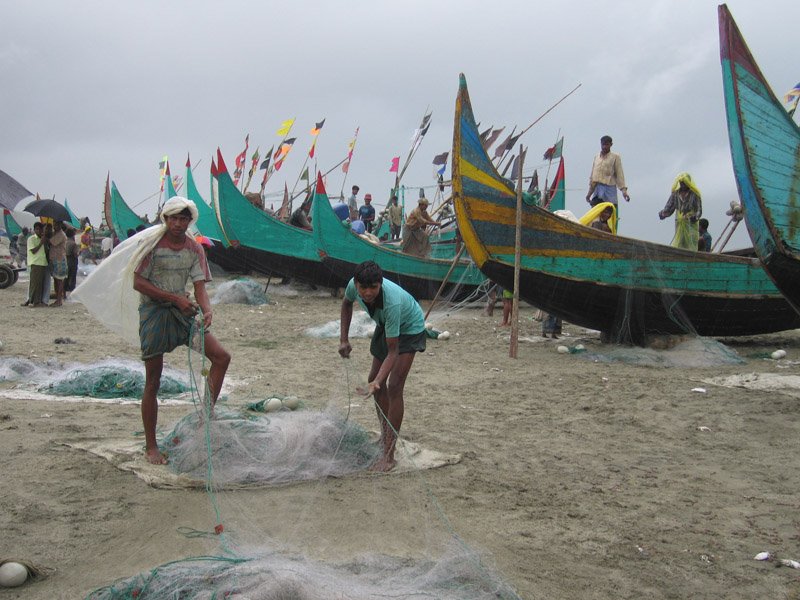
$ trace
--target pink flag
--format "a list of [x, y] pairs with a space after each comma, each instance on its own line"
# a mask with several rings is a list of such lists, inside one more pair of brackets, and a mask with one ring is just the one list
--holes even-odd
[[392, 158], [390, 171], [388, 172], [392, 172], [397, 173], [399, 169], [399, 163], [400, 157], [398, 156], [393, 158]]

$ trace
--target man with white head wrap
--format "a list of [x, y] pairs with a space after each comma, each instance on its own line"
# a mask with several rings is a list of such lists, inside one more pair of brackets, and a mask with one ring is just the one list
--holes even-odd
[[[146, 458], [150, 463], [163, 464], [167, 461], [158, 448], [156, 439], [157, 399], [163, 365], [163, 354], [183, 345], [189, 345], [195, 315], [202, 310], [204, 332], [204, 350], [211, 363], [208, 378], [211, 406], [216, 402], [231, 356], [208, 331], [212, 321], [212, 311], [205, 285], [211, 278], [203, 248], [186, 231], [199, 215], [194, 203], [186, 198], [173, 197], [164, 204], [160, 217], [161, 223], [136, 234], [118, 246], [112, 253], [73, 293], [95, 317], [127, 340], [140, 346], [145, 365], [146, 381], [142, 399], [142, 413], [146, 442]], [[194, 302], [186, 292], [186, 285], [190, 278], [193, 282]]]

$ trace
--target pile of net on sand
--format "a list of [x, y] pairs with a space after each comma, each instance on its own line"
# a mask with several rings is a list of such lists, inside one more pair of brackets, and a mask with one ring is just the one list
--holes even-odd
[[247, 278], [238, 278], [238, 279], [227, 281], [218, 285], [216, 291], [211, 301], [212, 304], [236, 304], [259, 305], [268, 304], [269, 301], [263, 286], [254, 280]]
[[[23, 358], [9, 357], [0, 359], [0, 382], [18, 382], [46, 394], [61, 396], [79, 396], [103, 399], [120, 398], [141, 398], [144, 387], [145, 375], [142, 363], [129, 360], [106, 360], [91, 364], [79, 364], [65, 365], [53, 359], [39, 363]], [[189, 391], [188, 378], [172, 369], [165, 368], [161, 381], [160, 395], [167, 397], [177, 396]]]
[[470, 551], [455, 547], [439, 560], [399, 558], [374, 554], [346, 564], [328, 564], [301, 556], [293, 556], [276, 553], [256, 558], [219, 557], [209, 556], [172, 562], [89, 593], [87, 600], [119, 600], [124, 599], [151, 600], [170, 598], [265, 600], [327, 600], [338, 598], [353, 600], [369, 600], [385, 598], [457, 600], [518, 600], [519, 596], [495, 574], [482, 564], [479, 556]]
[[[59, 374], [49, 383], [39, 386], [38, 391], [59, 396], [85, 396], [95, 398], [141, 398], [144, 390], [145, 376], [142, 365], [136, 368], [115, 363], [76, 367]], [[189, 391], [189, 386], [175, 377], [162, 373], [159, 395], [165, 397], [173, 397]]]
[[[351, 322], [349, 338], [366, 338], [371, 337], [375, 329], [375, 323], [365, 311], [354, 311]], [[327, 339], [328, 338], [338, 338], [340, 333], [340, 321], [339, 319], [318, 326], [307, 328], [304, 333], [310, 337]]]
[[366, 430], [358, 424], [345, 418], [336, 411], [297, 411], [283, 410], [265, 415], [253, 415], [217, 408], [215, 418], [204, 428], [199, 412], [192, 413], [181, 419], [159, 444], [168, 457], [168, 465], [175, 473], [202, 480], [210, 472], [216, 485], [224, 487], [233, 484], [248, 484], [253, 483], [278, 484], [323, 479], [330, 476], [340, 476], [364, 470], [378, 457], [379, 449]]

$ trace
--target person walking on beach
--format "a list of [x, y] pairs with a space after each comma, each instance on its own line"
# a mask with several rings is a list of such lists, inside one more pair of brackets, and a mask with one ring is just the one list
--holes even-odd
[[593, 206], [601, 202], [612, 202], [616, 208], [618, 203], [617, 194], [617, 188], [621, 191], [626, 202], [631, 201], [625, 179], [620, 155], [610, 151], [614, 141], [610, 136], [605, 135], [600, 138], [601, 148], [600, 153], [596, 155], [593, 161], [586, 201]]
[[671, 243], [675, 247], [691, 250], [698, 250], [699, 232], [697, 221], [702, 216], [702, 204], [700, 192], [692, 180], [690, 174], [684, 172], [679, 174], [676, 178], [671, 189], [671, 193], [664, 208], [658, 214], [661, 221], [675, 213], [675, 233]]
[[[139, 310], [139, 334], [146, 378], [141, 410], [145, 433], [145, 457], [152, 464], [165, 464], [166, 459], [157, 446], [156, 433], [158, 404], [157, 399], [163, 365], [163, 355], [182, 345], [189, 345], [195, 316], [202, 310], [205, 355], [211, 360], [208, 381], [212, 411], [220, 391], [231, 356], [208, 330], [212, 323], [212, 311], [205, 285], [211, 278], [203, 247], [187, 233], [188, 228], [199, 217], [193, 201], [176, 196], [166, 202], [161, 213], [162, 225], [151, 237], [141, 239], [141, 245], [131, 259], [134, 276], [133, 288], [142, 295]], [[193, 282], [194, 301], [185, 292], [188, 280]]]
[[404, 386], [416, 353], [425, 351], [426, 345], [425, 323], [422, 310], [416, 300], [397, 284], [383, 278], [381, 267], [372, 261], [366, 261], [358, 265], [352, 278], [347, 285], [341, 307], [341, 325], [339, 353], [343, 358], [349, 358], [352, 348], [349, 339], [349, 330], [352, 318], [354, 301], [358, 301], [376, 323], [376, 328], [370, 346], [370, 352], [373, 358], [366, 393], [374, 396], [381, 429], [380, 442], [382, 455], [370, 468], [375, 471], [388, 472], [396, 465], [394, 453], [404, 414]]

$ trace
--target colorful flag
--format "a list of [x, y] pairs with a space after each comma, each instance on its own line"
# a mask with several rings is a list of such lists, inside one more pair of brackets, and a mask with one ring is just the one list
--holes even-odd
[[488, 137], [492, 130], [492, 129], [491, 125], [490, 127], [483, 131], [483, 132], [479, 133], [479, 138], [482, 144], [486, 144], [485, 143]]
[[397, 173], [399, 169], [399, 166], [400, 156], [396, 156], [391, 159], [391, 166], [388, 172], [392, 172]]
[[185, 167], [190, 169], [191, 167], [190, 156], [187, 152], [187, 160], [185, 166]]
[[530, 182], [527, 192], [531, 193], [539, 193], [539, 183], [538, 170], [535, 170]]
[[413, 153], [419, 146], [424, 136], [427, 132], [430, 126], [432, 113], [427, 113], [423, 118], [419, 128], [415, 130], [412, 139], [412, 144], [411, 148], [410, 153]]
[[492, 130], [490, 135], [487, 136], [483, 142], [484, 149], [488, 151], [488, 150], [495, 142], [499, 136], [503, 131], [506, 127], [502, 127], [497, 129]]
[[305, 180], [307, 183], [309, 180], [309, 170], [307, 166], [301, 175], [300, 179], [303, 180]]
[[282, 123], [280, 128], [276, 131], [276, 135], [281, 136], [287, 136], [292, 127], [296, 119], [290, 119], [283, 122]]
[[551, 211], [562, 210], [565, 208], [565, 169], [563, 156], [562, 156], [553, 182], [548, 191], [547, 196], [547, 201], [544, 207]]
[[344, 173], [348, 173], [350, 164], [356, 143], [356, 142], [360, 127], [357, 127], [355, 132], [354, 137], [348, 144], [348, 154], [346, 159], [342, 166], [342, 170]]
[[278, 149], [275, 153], [273, 157], [276, 160], [286, 156], [293, 146], [293, 145], [297, 138], [288, 138], [282, 142]]
[[517, 179], [519, 166], [521, 159], [523, 162], [526, 154], [525, 148], [520, 154], [520, 155], [515, 157], [512, 163], [511, 172], [511, 178], [515, 180]]
[[308, 156], [310, 158], [314, 158], [315, 151], [315, 147], [317, 139], [315, 136], [309, 151]]
[[164, 181], [165, 177], [168, 172], [169, 168], [168, 163], [168, 156], [164, 155], [162, 159], [159, 163], [160, 175], [160, 191], [163, 192], [164, 188]]
[[446, 165], [449, 154], [449, 152], [445, 152], [435, 156], [433, 160], [433, 165]]
[[260, 164], [259, 169], [260, 170], [265, 170], [269, 167], [272, 156], [273, 150], [274, 150], [274, 146], [270, 148], [270, 149], [265, 155], [265, 160]]
[[245, 164], [247, 152], [249, 148], [249, 134], [247, 134], [245, 141], [245, 147], [243, 151], [236, 157], [235, 162], [235, 168], [233, 180], [234, 181], [234, 185], [238, 186], [239, 181], [243, 172], [244, 162]]
[[274, 168], [276, 171], [280, 170], [283, 162], [288, 154], [292, 148], [296, 138], [289, 138], [283, 142], [273, 157], [275, 160], [274, 164]]
[[325, 122], [325, 118], [320, 122], [316, 123], [314, 128], [310, 132], [312, 136], [317, 136], [322, 128]]
[[797, 101], [800, 96], [800, 83], [798, 83], [790, 90], [785, 94], [784, 99], [784, 104], [789, 104]]
[[543, 160], [553, 160], [561, 157], [562, 153], [563, 141], [563, 137], [558, 140], [556, 144], [546, 150], [543, 156]]
[[505, 141], [498, 145], [496, 149], [494, 154], [496, 158], [504, 155], [506, 151], [512, 148], [517, 140], [521, 135], [513, 136], [513, 133], [507, 137]]

